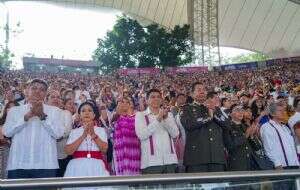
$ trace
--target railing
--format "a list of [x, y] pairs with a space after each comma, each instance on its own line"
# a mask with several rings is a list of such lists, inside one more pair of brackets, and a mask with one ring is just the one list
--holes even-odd
[[119, 177], [115, 176], [109, 177], [92, 177], [70, 178], [58, 178], [36, 179], [12, 180], [1, 180], [1, 188], [6, 190], [13, 189], [15, 190], [20, 189], [24, 190], [27, 189], [42, 189], [72, 187], [84, 187], [95, 186], [99, 187], [108, 186], [112, 187], [113, 186], [136, 186], [155, 185], [159, 184], [163, 185], [174, 184], [179, 184], [183, 183], [186, 184], [229, 183], [234, 183], [244, 181], [252, 181], [256, 182], [260, 181], [285, 180], [293, 180], [297, 189], [300, 189], [300, 184], [298, 179], [300, 179], [300, 170], [283, 170], [281, 171], [267, 171], [245, 172], [229, 172], [207, 173], [191, 173], [156, 175], [147, 175], [124, 177]]

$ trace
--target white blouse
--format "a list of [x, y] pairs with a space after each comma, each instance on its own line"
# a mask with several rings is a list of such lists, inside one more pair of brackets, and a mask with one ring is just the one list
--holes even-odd
[[[95, 142], [91, 139], [90, 135], [88, 135], [85, 139], [80, 145], [77, 150], [78, 151], [99, 151], [99, 148]], [[78, 127], [80, 128], [72, 129], [67, 142], [67, 145], [74, 143], [83, 133], [84, 132], [84, 128], [82, 127]], [[95, 126], [94, 129], [97, 136], [103, 141], [107, 143], [107, 136], [104, 128]]]

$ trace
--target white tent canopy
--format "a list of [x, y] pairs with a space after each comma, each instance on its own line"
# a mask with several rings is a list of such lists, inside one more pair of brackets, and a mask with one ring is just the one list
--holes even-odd
[[[219, 25], [219, 40], [220, 46], [233, 47], [254, 51], [258, 51], [273, 57], [277, 57], [300, 56], [300, 5], [287, 0], [219, 0], [219, 11], [218, 15]], [[46, 0], [40, 0], [40, 1], [60, 4], [65, 6], [69, 6], [81, 8], [92, 7], [107, 7], [116, 9], [130, 15], [144, 23], [157, 23], [162, 26], [167, 28], [171, 28], [177, 25], [187, 24], [188, 22], [190, 0]]]

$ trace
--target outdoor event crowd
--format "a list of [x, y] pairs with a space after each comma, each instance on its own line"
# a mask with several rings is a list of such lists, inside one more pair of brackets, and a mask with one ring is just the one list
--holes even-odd
[[116, 74], [107, 76], [58, 73], [30, 73], [23, 71], [8, 71], [0, 74], [2, 112], [0, 120], [1, 131], [0, 136], [0, 177], [9, 179], [28, 178], [94, 176], [157, 174], [188, 172], [243, 171], [277, 169], [297, 169], [299, 165], [300, 145], [298, 140], [300, 136], [300, 64], [284, 64], [255, 70], [227, 71], [213, 71], [202, 73], [169, 75], [163, 73], [151, 75], [120, 76]]

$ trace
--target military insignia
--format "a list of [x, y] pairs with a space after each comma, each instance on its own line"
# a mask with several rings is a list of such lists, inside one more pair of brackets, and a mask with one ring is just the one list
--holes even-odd
[[215, 115], [214, 118], [218, 120], [220, 120], [220, 118], [219, 117]]
[[202, 122], [207, 122], [211, 119], [207, 118], [202, 120], [204, 121]]
[[225, 117], [222, 115], [220, 119], [222, 120], [220, 121], [225, 121]]
[[181, 117], [183, 115], [183, 111], [180, 111], [179, 114]]

